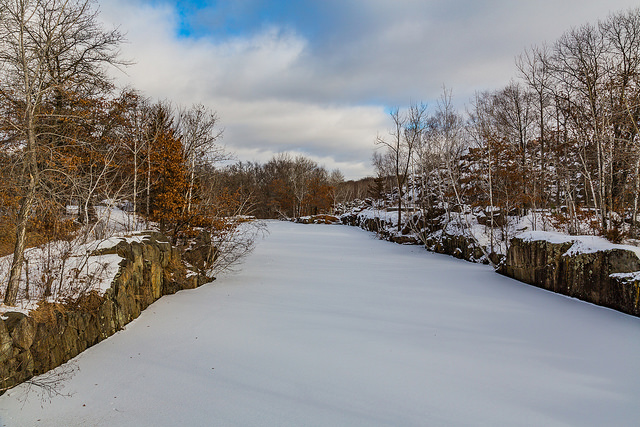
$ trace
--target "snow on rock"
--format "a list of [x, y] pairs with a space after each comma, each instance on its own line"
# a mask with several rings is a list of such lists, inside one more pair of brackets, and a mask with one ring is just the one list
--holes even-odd
[[640, 247], [629, 245], [614, 244], [602, 237], [596, 236], [572, 236], [565, 234], [555, 232], [537, 231], [528, 231], [530, 232], [519, 233], [516, 237], [525, 241], [546, 241], [553, 244], [572, 243], [572, 245], [565, 255], [570, 256], [580, 254], [594, 253], [601, 251], [609, 251], [614, 249], [631, 251], [640, 257]]
[[[27, 313], [35, 307], [38, 301], [44, 300], [45, 289], [50, 288], [49, 301], [58, 301], [69, 297], [74, 298], [81, 294], [94, 290], [102, 294], [109, 288], [118, 270], [121, 258], [115, 254], [95, 253], [115, 246], [120, 242], [141, 242], [147, 232], [141, 231], [144, 224], [138, 217], [117, 207], [113, 201], [105, 200], [102, 205], [95, 206], [97, 221], [79, 232], [77, 238], [69, 241], [54, 241], [41, 246], [25, 249], [25, 259], [20, 280], [21, 286], [18, 295], [17, 307], [7, 307], [0, 304], [0, 313], [15, 311]], [[0, 257], [0, 293], [3, 294], [8, 280], [13, 256]], [[78, 215], [79, 206], [68, 205], [66, 209], [68, 215]]]
[[575, 236], [570, 236], [566, 234], [554, 232], [542, 231], [530, 231], [521, 233], [516, 236], [524, 241], [546, 241], [552, 243], [563, 243], [572, 242]]
[[635, 271], [637, 272], [621, 273], [614, 273], [610, 275], [610, 277], [624, 281], [629, 282], [640, 282], [640, 271]]
[[[100, 297], [94, 280], [83, 282], [85, 276], [77, 275], [71, 270], [74, 280], [84, 286], [84, 291], [77, 295], [68, 292], [78, 290], [77, 288], [57, 290], [56, 294], [63, 305], [42, 304], [27, 316], [9, 309], [0, 322], [0, 389], [6, 389], [21, 383], [36, 374], [45, 373], [76, 356], [84, 350], [120, 330], [133, 319], [137, 318], [144, 309], [163, 295], [172, 294], [184, 289], [193, 289], [213, 279], [201, 274], [190, 274], [189, 268], [182, 263], [181, 252], [164, 240], [164, 236], [153, 233], [140, 243], [135, 241], [126, 244], [123, 239], [113, 248], [86, 257], [87, 266], [94, 263], [93, 258], [102, 259], [108, 267], [112, 267], [118, 272]], [[73, 264], [72, 257], [66, 260], [68, 264]]]
[[[145, 236], [141, 234], [133, 235], [125, 235], [121, 234], [106, 239], [91, 241], [83, 244], [76, 241], [54, 241], [39, 247], [28, 248], [25, 252], [25, 263], [22, 271], [21, 286], [16, 307], [0, 305], [0, 313], [11, 311], [17, 311], [27, 313], [36, 306], [37, 301], [41, 301], [46, 287], [51, 286], [51, 302], [69, 297], [73, 298], [92, 290], [102, 294], [109, 288], [119, 269], [119, 264], [122, 258], [116, 254], [104, 253], [107, 249], [115, 247], [119, 242], [141, 242]], [[13, 255], [0, 258], [0, 290], [3, 294], [7, 282]], [[29, 283], [29, 294], [27, 299], [26, 283]]]

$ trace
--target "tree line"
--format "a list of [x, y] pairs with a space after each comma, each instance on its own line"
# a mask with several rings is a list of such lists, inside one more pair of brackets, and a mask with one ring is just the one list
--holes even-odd
[[337, 169], [330, 172], [324, 167], [303, 155], [295, 156], [281, 152], [265, 163], [249, 162], [239, 162], [217, 170], [212, 177], [216, 180], [215, 187], [241, 195], [248, 204], [248, 212], [260, 218], [293, 218], [305, 216], [332, 213], [336, 204], [343, 200], [340, 186], [344, 179], [342, 173]]
[[509, 216], [537, 215], [543, 211], [560, 227], [571, 233], [595, 232], [615, 240], [638, 235], [638, 214], [640, 190], [640, 146], [638, 125], [640, 118], [640, 8], [613, 14], [595, 24], [586, 24], [569, 30], [553, 43], [528, 48], [516, 59], [517, 75], [506, 87], [477, 93], [464, 114], [454, 108], [451, 91], [445, 88], [432, 113], [424, 104], [414, 104], [403, 111], [396, 109], [390, 114], [394, 125], [389, 134], [377, 138], [378, 149], [372, 158], [379, 177], [393, 177], [398, 203], [408, 198], [402, 192], [411, 188], [420, 200], [412, 200], [426, 209], [440, 206], [449, 211], [461, 211], [465, 205], [485, 208], [492, 226], [507, 221]]

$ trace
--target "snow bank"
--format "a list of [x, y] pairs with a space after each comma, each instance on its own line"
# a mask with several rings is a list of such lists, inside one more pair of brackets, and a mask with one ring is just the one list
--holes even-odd
[[555, 244], [559, 244], [572, 242], [575, 236], [570, 236], [566, 234], [554, 232], [540, 231], [529, 231], [518, 234], [516, 237], [528, 242], [535, 241], [546, 241]]

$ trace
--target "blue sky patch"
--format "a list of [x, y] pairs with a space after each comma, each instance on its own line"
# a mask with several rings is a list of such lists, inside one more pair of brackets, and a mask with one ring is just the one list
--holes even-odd
[[332, 18], [329, 12], [329, 3], [311, 1], [267, 0], [149, 0], [153, 4], [168, 4], [175, 8], [177, 12], [178, 22], [177, 35], [184, 38], [200, 38], [205, 37], [224, 38], [255, 33], [260, 31], [266, 27], [275, 26], [292, 30], [308, 38], [314, 38], [321, 36], [323, 32], [329, 32], [333, 26], [331, 22]]

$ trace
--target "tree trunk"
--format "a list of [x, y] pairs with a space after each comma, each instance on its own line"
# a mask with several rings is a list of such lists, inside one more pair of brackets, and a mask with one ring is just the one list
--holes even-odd
[[133, 158], [134, 156], [134, 161], [133, 192], [133, 230], [137, 232], [137, 199], [138, 183], [137, 185], [138, 177], [138, 138], [136, 137], [134, 143]]
[[13, 255], [13, 259], [4, 300], [4, 304], [10, 306], [15, 306], [19, 287], [19, 281], [21, 276], [24, 259], [24, 254], [26, 243], [26, 229], [29, 216], [35, 198], [36, 188], [36, 182], [35, 177], [31, 176], [28, 192], [22, 202], [18, 217], [18, 221], [16, 233], [16, 241]]
[[8, 281], [4, 300], [4, 304], [10, 306], [15, 306], [17, 297], [24, 259], [24, 253], [26, 245], [26, 230], [28, 221], [35, 198], [38, 185], [38, 175], [36, 149], [36, 142], [34, 117], [32, 106], [28, 105], [26, 111], [27, 115], [26, 119], [27, 127], [27, 144], [28, 151], [24, 159], [26, 168], [29, 172], [29, 182], [25, 196], [22, 201], [18, 216], [16, 235], [16, 241], [14, 249], [12, 264]]
[[195, 154], [191, 161], [191, 168], [189, 184], [188, 190], [187, 201], [187, 214], [190, 214], [191, 212], [192, 203], [193, 191], [195, 180]]
[[402, 182], [399, 175], [398, 176], [397, 174], [396, 179], [398, 186], [398, 218], [397, 231], [400, 232], [402, 227], [401, 225], [402, 217], [402, 198], [403, 194], [402, 189]]

